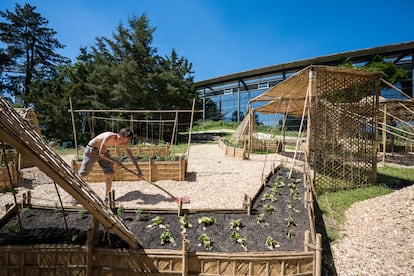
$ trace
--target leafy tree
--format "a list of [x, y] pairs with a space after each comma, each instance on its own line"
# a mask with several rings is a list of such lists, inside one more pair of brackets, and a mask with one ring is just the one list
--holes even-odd
[[7, 45], [6, 53], [10, 59], [10, 63], [6, 65], [4, 72], [9, 82], [8, 91], [10, 95], [18, 96], [22, 98], [26, 104], [36, 104], [41, 95], [41, 91], [32, 86], [33, 83], [46, 79], [52, 74], [55, 65], [66, 60], [54, 51], [65, 47], [55, 38], [56, 32], [52, 29], [47, 27], [48, 21], [35, 11], [36, 7], [26, 4], [23, 7], [16, 3], [14, 12], [7, 10], [4, 12], [0, 10], [0, 16], [7, 20], [4, 22], [0, 22], [0, 40]]

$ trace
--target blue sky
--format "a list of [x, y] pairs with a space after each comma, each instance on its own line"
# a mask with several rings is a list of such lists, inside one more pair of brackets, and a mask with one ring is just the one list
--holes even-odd
[[23, 5], [27, 2], [37, 7], [36, 11], [49, 21], [49, 27], [57, 31], [57, 39], [66, 46], [60, 53], [73, 60], [79, 53], [79, 47], [92, 45], [96, 37], [103, 36], [110, 37], [119, 23], [127, 24], [128, 18], [146, 13], [150, 22], [150, 26], [156, 28], [152, 46], [158, 49], [158, 53], [163, 56], [168, 55], [173, 48], [192, 63], [196, 81], [277, 64], [343, 52], [410, 41], [414, 41], [414, 0], [369, 0], [325, 1], [229, 0], [41, 0], [20, 1], [14, 0], [0, 0], [0, 10], [8, 9], [14, 11], [15, 3]]

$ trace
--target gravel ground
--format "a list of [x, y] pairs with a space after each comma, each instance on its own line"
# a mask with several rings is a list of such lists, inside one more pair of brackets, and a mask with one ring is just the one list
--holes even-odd
[[338, 275], [414, 275], [414, 186], [410, 186], [387, 195], [371, 199], [353, 204], [351, 208], [346, 211], [346, 223], [344, 226], [343, 237], [339, 242], [331, 247], [333, 252], [335, 265]]

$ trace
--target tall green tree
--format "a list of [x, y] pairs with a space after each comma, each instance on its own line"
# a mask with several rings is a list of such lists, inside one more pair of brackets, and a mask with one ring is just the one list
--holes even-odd
[[7, 93], [11, 95], [21, 97], [24, 101], [26, 105], [32, 104], [35, 106], [41, 96], [42, 97], [40, 90], [33, 87], [33, 83], [37, 83], [48, 78], [53, 72], [55, 66], [66, 59], [55, 51], [65, 47], [55, 38], [56, 32], [47, 26], [49, 21], [35, 11], [36, 7], [26, 3], [23, 7], [16, 3], [14, 11], [0, 11], [0, 16], [6, 21], [0, 22], [0, 40], [7, 45], [6, 54], [10, 59], [10, 63], [6, 65], [2, 75], [8, 80]]

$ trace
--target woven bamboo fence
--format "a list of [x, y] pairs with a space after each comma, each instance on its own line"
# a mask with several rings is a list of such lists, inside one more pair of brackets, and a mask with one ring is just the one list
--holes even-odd
[[251, 149], [252, 151], [269, 152], [281, 152], [282, 150], [282, 143], [281, 141], [273, 140], [253, 140], [251, 143]]
[[183, 237], [181, 250], [140, 249], [136, 250], [126, 249], [120, 249], [98, 248], [93, 246], [93, 238], [90, 230], [87, 244], [83, 246], [65, 245], [54, 245], [46, 244], [26, 246], [19, 245], [11, 246], [0, 246], [0, 275], [212, 275], [297, 275], [320, 275], [321, 249], [321, 236], [318, 234], [316, 244], [310, 243], [310, 231], [305, 233], [304, 250], [299, 252], [254, 252], [232, 253], [208, 252], [190, 252], [186, 250], [188, 242]]
[[22, 180], [22, 175], [20, 171], [18, 169], [17, 163], [11, 160], [8, 164], [0, 167], [0, 189], [10, 188], [15, 187], [21, 184]]
[[340, 74], [329, 70], [316, 73], [316, 79], [310, 104], [310, 150], [314, 161], [315, 183], [317, 191], [326, 190], [333, 190], [371, 185], [375, 182], [377, 155], [376, 113], [378, 101], [377, 80], [376, 75], [358, 74]]
[[[147, 162], [138, 162], [140, 168], [145, 178], [150, 181], [169, 180], [184, 181], [186, 174], [188, 161], [185, 155], [181, 155], [177, 161], [155, 161], [151, 159]], [[84, 179], [85, 181], [94, 183], [95, 182], [105, 182], [105, 176], [100, 167], [99, 164], [95, 164], [92, 169], [92, 170]], [[137, 181], [137, 176], [134, 174], [122, 168], [114, 167], [114, 181]], [[78, 171], [81, 164], [81, 161], [72, 160], [72, 168], [74, 171]], [[134, 171], [137, 170], [132, 162], [123, 162], [124, 167]]]
[[218, 144], [219, 146], [225, 154], [227, 156], [234, 157], [241, 160], [247, 159], [247, 154], [245, 149], [239, 147], [227, 145], [226, 142], [221, 139], [219, 139]]
[[[150, 156], [160, 156], [162, 157], [170, 155], [170, 149], [169, 145], [165, 145], [159, 146], [160, 145], [155, 145], [153, 146], [149, 146], [139, 147], [141, 146], [135, 147], [130, 147], [131, 153], [135, 156], [143, 156], [141, 155]], [[127, 155], [126, 151], [122, 148], [109, 148], [108, 150], [110, 154], [114, 156], [118, 156]]]

